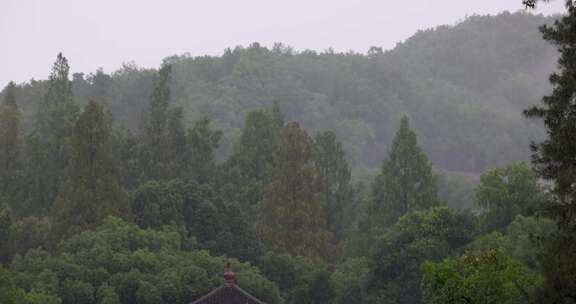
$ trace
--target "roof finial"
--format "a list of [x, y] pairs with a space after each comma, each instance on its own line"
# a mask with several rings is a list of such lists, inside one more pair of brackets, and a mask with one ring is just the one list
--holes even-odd
[[224, 276], [225, 282], [225, 284], [230, 285], [235, 284], [235, 276], [234, 272], [231, 269], [230, 263], [228, 262], [225, 268]]

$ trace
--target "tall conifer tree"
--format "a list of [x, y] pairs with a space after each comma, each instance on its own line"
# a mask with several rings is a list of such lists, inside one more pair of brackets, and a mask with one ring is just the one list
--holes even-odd
[[324, 206], [320, 173], [313, 160], [313, 153], [312, 140], [304, 130], [296, 123], [289, 123], [283, 130], [278, 147], [274, 156], [274, 165], [271, 182], [267, 188], [264, 199], [259, 207], [259, 219], [257, 227], [260, 236], [272, 246], [276, 246], [294, 255], [304, 256], [314, 258], [329, 258], [333, 253], [333, 236], [326, 228], [326, 214]]
[[[566, 1], [567, 13], [558, 20], [551, 26], [544, 26], [540, 29], [544, 35], [544, 39], [555, 45], [560, 53], [558, 64], [560, 70], [549, 77], [550, 81], [553, 86], [553, 90], [551, 94], [543, 98], [542, 105], [533, 107], [524, 112], [529, 117], [543, 119], [547, 132], [547, 137], [543, 142], [532, 145], [533, 151], [533, 163], [541, 177], [553, 181], [556, 199], [550, 202], [549, 209], [559, 225], [559, 232], [549, 243], [548, 248], [543, 260], [543, 269], [545, 280], [541, 303], [574, 303], [576, 299], [576, 136], [576, 3], [570, 0]], [[537, 0], [525, 0], [524, 3], [530, 6], [534, 6]]]
[[35, 213], [42, 213], [50, 208], [59, 190], [68, 158], [68, 146], [71, 132], [79, 111], [79, 107], [75, 102], [69, 77], [69, 67], [67, 59], [60, 53], [53, 66], [47, 84], [48, 88], [43, 100], [39, 106], [35, 130], [27, 138], [25, 150], [27, 161], [25, 170], [29, 188], [27, 192], [29, 196], [27, 209]]
[[54, 220], [54, 232], [57, 237], [68, 235], [100, 224], [107, 215], [125, 216], [128, 211], [128, 196], [121, 187], [119, 181], [116, 163], [112, 156], [111, 117], [108, 111], [101, 104], [91, 101], [86, 107], [75, 125], [71, 142], [71, 157], [66, 171], [65, 182], [52, 209]]
[[407, 117], [402, 117], [400, 126], [393, 141], [389, 154], [383, 163], [381, 172], [376, 179], [372, 191], [372, 204], [370, 210], [371, 224], [377, 226], [390, 226], [400, 217], [410, 211], [423, 210], [439, 204], [438, 191], [430, 162], [424, 153], [418, 145], [416, 134], [410, 129]]

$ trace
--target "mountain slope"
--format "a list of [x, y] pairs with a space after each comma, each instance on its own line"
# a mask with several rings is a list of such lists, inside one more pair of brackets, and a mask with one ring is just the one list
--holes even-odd
[[[542, 40], [537, 28], [540, 24], [552, 22], [550, 18], [522, 13], [504, 13], [497, 16], [473, 16], [454, 26], [444, 26], [419, 32], [390, 51], [383, 52], [375, 47], [366, 54], [304, 51], [298, 52], [280, 44], [268, 50], [258, 44], [226, 50], [222, 56], [193, 57], [186, 55], [165, 58], [173, 65], [172, 95], [174, 104], [184, 108], [188, 123], [205, 115], [212, 119], [225, 134], [221, 149], [221, 156], [230, 153], [247, 111], [279, 103], [288, 120], [298, 120], [311, 131], [335, 129], [349, 156], [356, 168], [375, 168], [383, 160], [402, 113], [409, 116], [426, 152], [437, 167], [455, 171], [478, 172], [490, 167], [528, 158], [530, 140], [539, 138], [544, 134], [540, 125], [522, 118], [521, 110], [537, 102], [548, 91], [547, 76], [553, 69], [556, 56], [554, 49]], [[88, 75], [76, 74], [73, 81], [75, 94], [82, 103], [93, 97], [109, 101], [117, 123], [137, 129], [155, 77], [155, 71], [128, 65], [109, 75], [100, 72]], [[29, 128], [36, 103], [42, 97], [43, 81], [36, 81], [19, 86], [18, 96], [23, 104]]]

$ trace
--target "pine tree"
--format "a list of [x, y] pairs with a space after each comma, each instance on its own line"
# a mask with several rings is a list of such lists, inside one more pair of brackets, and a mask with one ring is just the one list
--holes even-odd
[[20, 117], [15, 95], [16, 86], [14, 82], [10, 82], [5, 89], [4, 94], [4, 99], [0, 107], [0, 197], [8, 192], [15, 175], [18, 162], [19, 146], [19, 137]]
[[533, 152], [533, 162], [541, 177], [555, 181], [555, 192], [560, 197], [560, 202], [555, 209], [559, 222], [563, 225], [576, 227], [576, 162], [576, 142], [573, 137], [576, 132], [576, 113], [574, 109], [576, 102], [576, 7], [572, 4], [568, 4], [569, 13], [560, 20], [555, 22], [554, 26], [545, 26], [541, 28], [545, 40], [549, 41], [558, 47], [561, 55], [559, 62], [560, 71], [551, 75], [550, 81], [554, 88], [552, 94], [543, 98], [543, 105], [533, 107], [524, 112], [529, 117], [543, 119], [547, 129], [548, 137], [545, 141], [532, 145]]
[[111, 117], [108, 111], [101, 104], [91, 101], [86, 107], [75, 125], [71, 142], [71, 156], [66, 172], [65, 181], [52, 209], [55, 237], [62, 237], [85, 229], [94, 227], [99, 224], [109, 215], [126, 216], [128, 211], [128, 196], [119, 185], [117, 166], [112, 156]]
[[430, 162], [417, 143], [417, 136], [409, 127], [408, 117], [402, 117], [400, 126], [394, 138], [390, 152], [383, 163], [381, 172], [374, 183], [372, 191], [372, 203], [369, 211], [371, 226], [390, 226], [400, 217], [410, 211], [424, 210], [439, 204], [438, 191]]
[[314, 142], [314, 158], [320, 174], [322, 178], [323, 191], [325, 198], [327, 212], [328, 228], [339, 238], [343, 238], [349, 223], [350, 218], [349, 214], [354, 203], [354, 195], [353, 188], [351, 184], [351, 170], [346, 160], [342, 145], [337, 139], [335, 133], [331, 131], [318, 133]]
[[271, 182], [268, 186], [264, 198], [259, 207], [259, 219], [257, 225], [257, 229], [260, 236], [271, 245], [278, 247], [294, 255], [315, 258], [329, 258], [333, 253], [334, 248], [332, 235], [326, 228], [326, 216], [323, 199], [320, 173], [313, 160], [313, 153], [312, 140], [304, 130], [296, 123], [289, 123], [283, 130], [278, 147], [274, 155], [274, 165]]
[[35, 129], [27, 138], [25, 150], [26, 160], [25, 174], [28, 181], [28, 187], [27, 192], [29, 196], [27, 203], [29, 211], [36, 213], [42, 213], [50, 208], [59, 190], [68, 158], [68, 145], [71, 131], [78, 115], [79, 109], [75, 102], [69, 77], [69, 67], [67, 59], [60, 53], [57, 57], [48, 80], [48, 88], [43, 100], [39, 107]]
[[[547, 137], [543, 142], [532, 145], [533, 153], [533, 164], [541, 177], [553, 181], [556, 199], [550, 202], [549, 207], [551, 214], [556, 220], [560, 229], [557, 235], [549, 241], [547, 251], [542, 260], [542, 267], [545, 279], [544, 288], [540, 302], [545, 303], [574, 303], [576, 299], [576, 143], [574, 135], [576, 131], [576, 60], [576, 2], [566, 1], [567, 13], [552, 26], [543, 26], [541, 30], [545, 39], [555, 45], [561, 54], [558, 63], [560, 71], [550, 76], [550, 81], [553, 86], [553, 90], [551, 94], [543, 98], [542, 105], [533, 107], [524, 112], [529, 117], [542, 119], [547, 130]], [[526, 4], [534, 7], [536, 0], [526, 0]]]

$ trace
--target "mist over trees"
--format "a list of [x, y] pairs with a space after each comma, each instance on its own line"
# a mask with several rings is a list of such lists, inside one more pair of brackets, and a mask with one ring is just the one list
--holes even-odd
[[[542, 138], [543, 132], [538, 123], [524, 119], [519, 112], [537, 101], [550, 89], [545, 77], [553, 71], [557, 52], [541, 38], [537, 28], [542, 24], [551, 23], [553, 19], [521, 13], [505, 13], [497, 16], [472, 16], [455, 26], [444, 26], [419, 32], [389, 51], [373, 48], [366, 54], [305, 51], [296, 51], [280, 43], [269, 49], [258, 44], [226, 50], [221, 56], [171, 56], [164, 61], [171, 66], [170, 86], [171, 106], [183, 108], [183, 123], [188, 126], [201, 117], [209, 117], [223, 136], [217, 155], [220, 160], [232, 154], [248, 112], [278, 105], [288, 121], [297, 121], [312, 134], [318, 131], [335, 130], [354, 168], [378, 168], [382, 156], [387, 152], [402, 113], [407, 113], [420, 137], [422, 147], [436, 166], [453, 171], [474, 172], [520, 160], [530, 160], [526, 148], [532, 139]], [[149, 96], [160, 93], [156, 85], [165, 76], [129, 63], [109, 75], [103, 72], [71, 75], [74, 96], [81, 105], [94, 98], [101, 98], [109, 104], [116, 123], [134, 130], [140, 128], [145, 110], [149, 108]], [[18, 89], [21, 106], [25, 113], [36, 112], [34, 94], [47, 84], [43, 81], [34, 81]], [[25, 130], [31, 124], [25, 120]]]
[[[59, 53], [47, 80], [7, 85], [0, 95], [0, 302], [10, 304], [150, 304], [189, 303], [222, 284], [221, 271], [230, 262], [240, 286], [268, 304], [303, 303], [315, 304], [380, 303], [568, 303], [574, 298], [574, 217], [573, 131], [575, 7], [567, 1], [568, 15], [543, 29], [544, 37], [560, 49], [559, 72], [547, 83], [544, 71], [551, 70], [559, 54], [541, 39], [537, 27], [553, 19], [522, 13], [470, 17], [458, 24], [422, 31], [388, 51], [373, 47], [367, 54], [301, 51], [279, 44], [269, 49], [256, 44], [227, 50], [220, 56], [171, 56], [157, 69], [143, 69], [129, 63], [113, 73], [70, 74], [70, 62]], [[542, 104], [525, 111], [528, 116], [543, 119], [544, 123], [524, 119], [521, 112], [549, 91]], [[531, 140], [535, 171], [526, 163]]]

